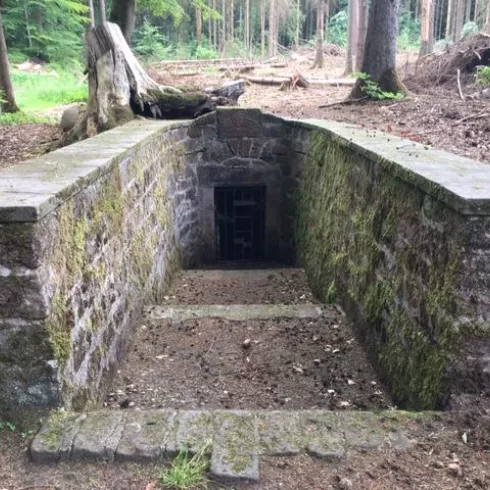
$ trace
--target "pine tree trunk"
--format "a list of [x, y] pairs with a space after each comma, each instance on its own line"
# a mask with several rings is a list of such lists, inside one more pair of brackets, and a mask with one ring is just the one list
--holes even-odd
[[227, 0], [222, 0], [222, 24], [221, 43], [221, 47], [220, 52], [224, 53], [226, 49], [227, 33], [227, 19], [226, 15], [227, 13], [226, 4]]
[[357, 0], [349, 0], [348, 5], [348, 44], [347, 51], [346, 68], [344, 74], [345, 76], [349, 75], [353, 72], [355, 64], [357, 43], [358, 33], [358, 4]]
[[422, 0], [421, 21], [421, 41], [422, 39], [421, 47], [419, 53], [420, 56], [424, 56], [429, 53], [433, 51], [433, 22], [434, 18], [433, 13], [433, 0]]
[[457, 42], [461, 39], [464, 20], [464, 0], [457, 0], [456, 5], [455, 19], [454, 36], [454, 41]]
[[465, 14], [464, 23], [466, 23], [470, 22], [471, 18], [471, 14], [472, 0], [466, 0], [466, 7]]
[[244, 42], [246, 50], [249, 51], [251, 46], [250, 45], [250, 40], [251, 42], [250, 35], [250, 0], [245, 0], [245, 9], [244, 30]]
[[[396, 71], [396, 47], [398, 28], [398, 22], [399, 0], [376, 0], [371, 3], [363, 62], [361, 71], [367, 74], [373, 82], [377, 83], [381, 90], [394, 93], [406, 93], [406, 89], [401, 82]], [[365, 96], [363, 90], [364, 84], [364, 80], [358, 80], [351, 93], [351, 98], [359, 98]]]
[[260, 2], [260, 14], [261, 36], [261, 57], [265, 59], [266, 45], [266, 34], [265, 30], [266, 14], [266, 10], [265, 1], [263, 0], [261, 1]]
[[[0, 106], [1, 112], [12, 113], [19, 111], [18, 106], [16, 105], [13, 88], [10, 75], [9, 61], [8, 59], [7, 48], [3, 25], [3, 20], [1, 10], [0, 11]], [[3, 6], [3, 2], [0, 0], [0, 10]]]
[[110, 16], [110, 22], [118, 24], [128, 44], [131, 45], [133, 32], [134, 30], [136, 16], [135, 11], [135, 0], [112, 0], [112, 4]]
[[323, 53], [324, 45], [324, 4], [323, 0], [320, 0], [317, 7], [317, 30], [316, 34], [317, 38], [317, 42], [315, 60], [313, 68], [323, 68], [324, 64], [324, 51]]
[[203, 30], [202, 21], [202, 13], [200, 9], [196, 8], [195, 10], [196, 20], [196, 45], [199, 46], [202, 44], [202, 28]]
[[486, 19], [485, 30], [486, 33], [490, 34], [490, 1], [487, 5]]
[[[213, 46], [216, 51], [218, 47], [218, 39], [217, 20], [213, 17], [212, 21], [213, 35]], [[215, 11], [216, 13], [217, 5], [217, 1], [213, 0], [212, 5], [213, 11]]]
[[358, 38], [356, 62], [356, 71], [361, 71], [362, 67], [366, 37], [368, 22], [368, 0], [358, 0], [359, 5], [358, 26]]
[[276, 46], [276, 35], [275, 31], [276, 25], [276, 14], [277, 16], [276, 7], [276, 0], [270, 0], [269, 5], [269, 57], [275, 56], [277, 47]]
[[453, 34], [454, 30], [453, 31], [454, 4], [455, 0], [446, 0], [448, 1], [448, 5], [446, 23], [446, 32], [445, 36], [446, 40], [450, 41], [454, 38]]

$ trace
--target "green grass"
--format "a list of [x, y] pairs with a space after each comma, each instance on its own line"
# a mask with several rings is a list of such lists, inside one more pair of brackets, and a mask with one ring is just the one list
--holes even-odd
[[64, 71], [49, 71], [45, 73], [30, 73], [13, 70], [12, 77], [16, 99], [21, 110], [28, 113], [41, 111], [55, 107], [68, 104], [86, 101], [88, 96], [88, 86], [87, 81], [82, 80], [82, 77], [72, 72]]
[[16, 101], [21, 111], [13, 114], [0, 114], [0, 126], [11, 126], [25, 124], [45, 124], [54, 122], [42, 113], [53, 108], [74, 103], [86, 102], [88, 95], [88, 82], [82, 79], [82, 75], [75, 71], [55, 70], [47, 66], [44, 73], [32, 73], [16, 70], [12, 71], [12, 79]]
[[193, 490], [206, 488], [208, 480], [206, 476], [209, 468], [209, 460], [208, 453], [210, 448], [210, 444], [205, 444], [195, 455], [190, 456], [188, 451], [181, 451], [172, 463], [171, 467], [160, 472], [159, 480], [160, 484], [167, 488], [174, 490]]
[[12, 126], [30, 124], [49, 124], [53, 122], [49, 119], [32, 113], [26, 113], [21, 111], [16, 113], [11, 114], [7, 113], [3, 114], [0, 114], [0, 126]]

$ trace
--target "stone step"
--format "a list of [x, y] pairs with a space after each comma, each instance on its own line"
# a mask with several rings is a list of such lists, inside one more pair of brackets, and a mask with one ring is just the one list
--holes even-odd
[[155, 306], [148, 310], [146, 317], [151, 321], [156, 322], [160, 320], [172, 323], [180, 323], [189, 320], [207, 318], [218, 318], [231, 321], [263, 320], [279, 318], [310, 318], [314, 319], [324, 316], [330, 316], [334, 317], [337, 313], [323, 305], [303, 304], [296, 304], [290, 305], [278, 304], [237, 305], [191, 305]]
[[182, 450], [188, 450], [192, 453], [204, 447], [210, 456], [210, 473], [215, 480], [226, 482], [259, 481], [259, 460], [262, 455], [285, 456], [306, 452], [312, 456], [335, 461], [347, 457], [351, 451], [370, 451], [391, 448], [405, 451], [415, 443], [409, 438], [405, 429], [406, 423], [421, 415], [397, 411], [377, 412], [335, 412], [318, 410], [296, 411], [192, 411], [163, 409], [146, 411], [130, 410], [97, 411], [82, 413], [53, 412], [34, 439], [30, 448], [30, 458], [37, 463], [46, 463], [86, 461], [119, 461], [143, 463], [174, 457]]
[[284, 276], [293, 276], [296, 274], [303, 275], [304, 273], [303, 269], [299, 268], [270, 268], [266, 269], [196, 269], [180, 271], [179, 275], [185, 280], [202, 279], [206, 281], [221, 281], [225, 280], [256, 281], [268, 279], [269, 280], [280, 278]]

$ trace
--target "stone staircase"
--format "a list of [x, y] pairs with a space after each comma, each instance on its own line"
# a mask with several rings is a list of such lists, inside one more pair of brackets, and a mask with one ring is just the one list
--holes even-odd
[[[192, 453], [205, 446], [211, 457], [210, 469], [213, 479], [224, 482], [259, 482], [259, 464], [261, 456], [285, 456], [303, 453], [331, 461], [341, 460], [354, 451], [373, 451], [390, 448], [403, 451], [413, 445], [401, 422], [408, 415], [395, 411], [324, 410], [321, 406], [260, 410], [260, 389], [251, 407], [224, 409], [210, 402], [202, 408], [192, 395], [170, 407], [163, 395], [152, 385], [152, 401], [161, 408], [138, 406], [131, 409], [122, 409], [108, 403], [106, 409], [83, 413], [53, 412], [33, 441], [29, 451], [32, 461], [39, 463], [70, 461], [126, 461], [143, 463], [172, 457], [188, 448]], [[235, 324], [246, 330], [248, 323], [259, 322], [260, 328], [272, 328], [277, 321], [289, 321], [288, 329], [294, 329], [297, 321], [320, 322], [328, 329], [340, 314], [337, 310], [315, 304], [301, 271], [275, 269], [251, 271], [188, 271], [177, 278], [164, 304], [150, 308], [134, 339], [135, 344], [147, 342], [148, 324], [156, 330], [156, 344], [168, 334], [189, 335], [181, 326], [189, 324], [196, 340], [211, 322], [228, 322], [221, 327], [232, 329]], [[165, 377], [167, 370], [155, 362], [152, 366], [154, 378]], [[140, 353], [136, 348], [129, 353], [127, 362], [133, 370]], [[237, 364], [248, 362], [249, 345], [240, 345], [235, 349], [243, 349], [246, 360], [237, 357]], [[188, 379], [200, 375], [197, 369]], [[178, 346], [173, 355], [178, 357], [180, 352]], [[213, 387], [221, 380], [212, 379]], [[204, 378], [197, 384], [211, 382]], [[213, 353], [211, 363], [218, 360]], [[298, 390], [302, 381], [298, 377]]]

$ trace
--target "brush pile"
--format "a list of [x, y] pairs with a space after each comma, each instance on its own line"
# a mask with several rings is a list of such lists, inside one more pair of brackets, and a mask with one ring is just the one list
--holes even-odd
[[490, 35], [481, 33], [466, 39], [464, 39], [454, 45], [448, 46], [442, 51], [435, 52], [420, 58], [412, 68], [412, 74], [407, 77], [405, 82], [409, 88], [415, 90], [419, 87], [421, 88], [435, 85], [440, 86], [456, 86], [459, 72], [461, 77], [461, 81], [464, 85], [471, 84], [475, 81], [475, 75], [479, 66], [490, 66]]

